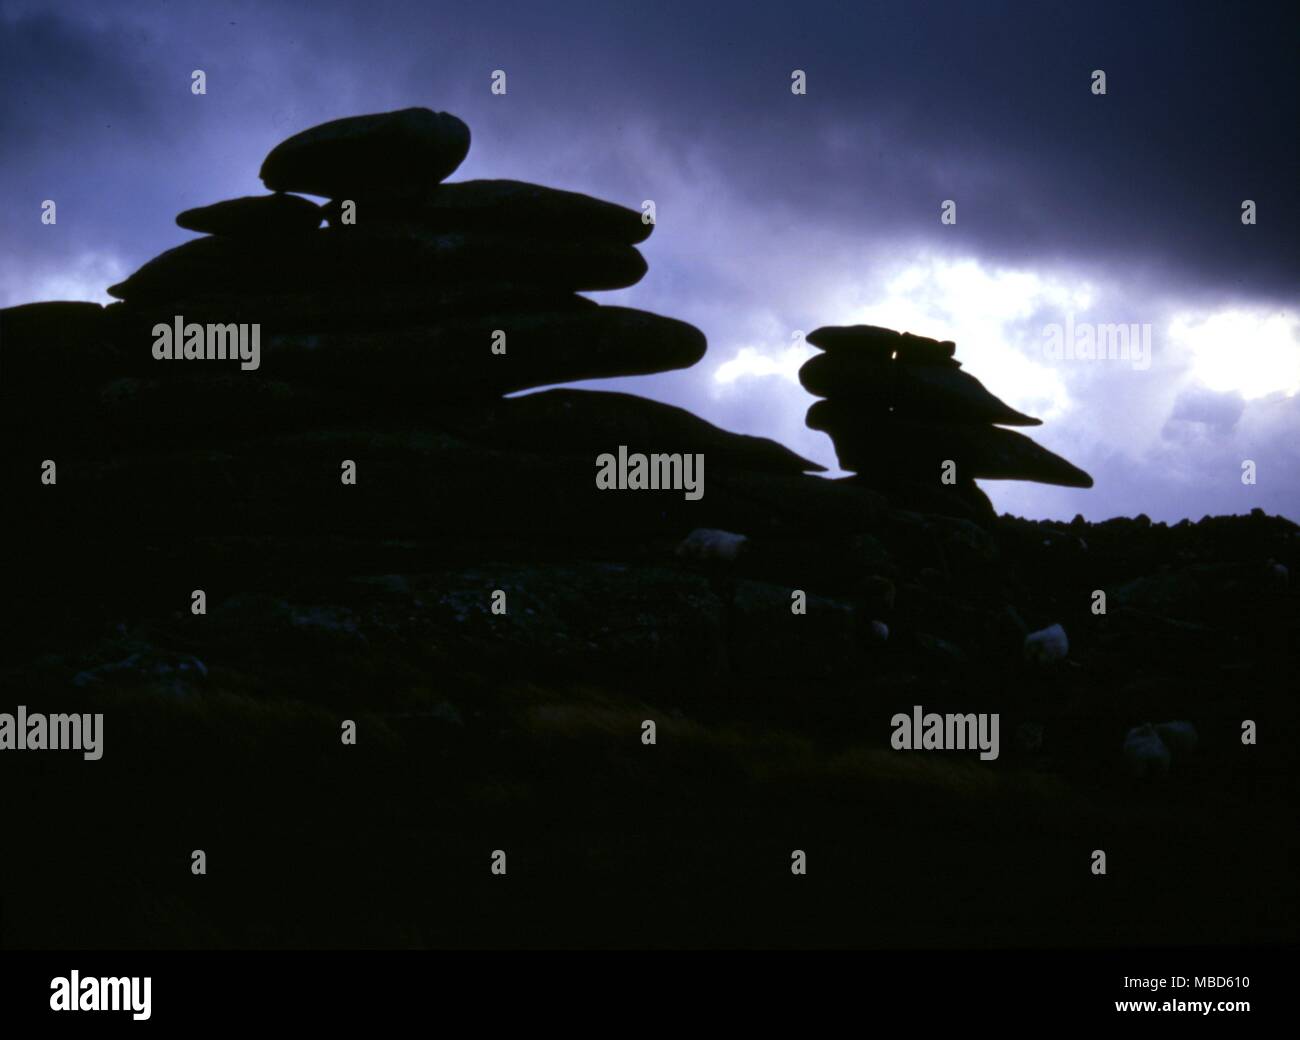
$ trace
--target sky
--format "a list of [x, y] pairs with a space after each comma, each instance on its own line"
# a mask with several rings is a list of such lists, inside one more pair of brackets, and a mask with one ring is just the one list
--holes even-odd
[[[729, 430], [772, 437], [839, 474], [829, 438], [803, 425], [812, 398], [797, 384], [797, 367], [815, 352], [802, 337], [820, 325], [874, 324], [955, 341], [964, 368], [1014, 407], [1045, 420], [1030, 436], [1093, 474], [1092, 490], [982, 481], [998, 510], [1041, 519], [1146, 514], [1159, 521], [1262, 509], [1300, 519], [1300, 181], [1297, 5], [1188, 2], [689, 2], [274, 2], [0, 0], [0, 306], [52, 299], [111, 300], [103, 290], [161, 251], [194, 236], [173, 225], [180, 210], [265, 190], [256, 176], [263, 157], [280, 139], [328, 119], [418, 105], [455, 113], [471, 126], [471, 153], [451, 179], [518, 178], [639, 207], [653, 199], [657, 227], [643, 247], [650, 273], [636, 287], [593, 297], [690, 321], [708, 336], [705, 360], [685, 371], [580, 385], [633, 392], [685, 407]], [[1118, 324], [1150, 350], [1100, 360], [1053, 348]], [[57, 225], [39, 221], [45, 199], [57, 201]], [[205, 71], [206, 94], [190, 92], [193, 70]], [[491, 93], [495, 71], [506, 72], [506, 94]], [[941, 220], [945, 202], [955, 203], [955, 223]]]

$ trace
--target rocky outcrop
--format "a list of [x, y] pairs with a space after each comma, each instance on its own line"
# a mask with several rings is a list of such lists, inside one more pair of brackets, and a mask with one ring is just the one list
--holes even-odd
[[[835, 946], [1149, 942], [1146, 889], [1088, 884], [1084, 849], [1115, 848], [1121, 876], [1163, 879], [1163, 940], [1279, 941], [1294, 933], [1293, 867], [1275, 833], [1290, 806], [1286, 733], [1295, 730], [1297, 526], [1261, 513], [1166, 526], [1141, 517], [1090, 524], [991, 519], [975, 479], [1088, 479], [1007, 427], [1034, 424], [962, 371], [952, 344], [878, 330], [820, 329], [802, 378], [851, 478], [820, 479], [814, 464], [770, 440], [727, 432], [682, 409], [626, 393], [568, 389], [504, 396], [564, 380], [688, 367], [705, 352], [702, 333], [672, 318], [596, 303], [579, 292], [640, 278], [647, 223], [626, 207], [518, 182], [439, 183], [463, 159], [469, 133], [449, 116], [401, 113], [328, 124], [276, 148], [263, 170], [269, 189], [323, 194], [323, 207], [289, 194], [234, 200], [182, 214], [181, 224], [210, 235], [168, 252], [116, 286], [119, 304], [40, 303], [0, 311], [0, 471], [9, 528], [0, 555], [8, 600], [0, 683], [33, 710], [105, 712], [109, 751], [95, 764], [7, 754], [5, 783], [22, 795], [21, 855], [7, 854], [6, 943], [42, 947], [605, 945], [741, 945], [765, 940], [767, 918], [791, 923], [782, 941]], [[933, 711], [1000, 713], [1004, 754], [995, 762], [890, 750], [888, 719], [921, 703]], [[154, 326], [178, 318], [203, 325], [260, 324], [259, 364], [154, 358]], [[704, 457], [704, 492], [600, 489], [596, 458], [618, 452]], [[1126, 734], [1149, 721], [1168, 768], [1165, 784], [1138, 785], [1123, 775]], [[1225, 838], [1252, 876], [1227, 878], [1240, 900], [1204, 900], [1224, 886], [1223, 857], [1189, 855]], [[1059, 625], [1069, 651], [1025, 660], [1026, 637]], [[202, 842], [219, 884], [196, 887], [184, 855]], [[789, 880], [790, 848], [809, 848], [816, 888]], [[486, 850], [509, 848], [511, 883], [487, 875]], [[951, 881], [904, 900], [938, 865]], [[1242, 720], [1259, 721], [1259, 747], [1242, 743]], [[957, 486], [940, 483], [945, 460], [957, 464]], [[47, 914], [77, 892], [76, 914]]]
[[1035, 426], [1041, 422], [1008, 406], [967, 373], [955, 358], [955, 344], [871, 326], [821, 327], [808, 335], [807, 341], [824, 352], [806, 362], [798, 373], [805, 389], [822, 398], [808, 409], [807, 426], [830, 434], [842, 468], [855, 472], [871, 485], [888, 490], [900, 504], [991, 520], [994, 512], [975, 479], [1027, 480], [1076, 487], [1091, 487], [1092, 477], [1023, 435], [1000, 426]]
[[[516, 181], [441, 182], [467, 154], [469, 130], [451, 115], [413, 109], [339, 120], [302, 132], [270, 151], [261, 171], [273, 195], [222, 201], [180, 214], [178, 224], [206, 234], [160, 254], [108, 291], [122, 301], [108, 306], [54, 302], [0, 312], [8, 428], [13, 439], [63, 467], [59, 496], [32, 497], [35, 522], [72, 522], [91, 501], [102, 523], [131, 527], [166, 516], [217, 529], [282, 530], [312, 524], [346, 530], [463, 530], [529, 528], [538, 510], [575, 535], [613, 524], [678, 538], [694, 527], [735, 520], [752, 498], [728, 485], [794, 478], [821, 467], [766, 439], [732, 434], [672, 407], [624, 394], [582, 390], [511, 400], [503, 395], [559, 383], [648, 374], [692, 366], [705, 355], [705, 337], [685, 322], [626, 307], [600, 306], [581, 292], [630, 286], [647, 272], [637, 245], [654, 229], [637, 211], [580, 194]], [[698, 502], [683, 502], [680, 489], [653, 491], [649, 508], [636, 494], [596, 494], [595, 460], [621, 446], [632, 452], [706, 457], [705, 492]], [[782, 491], [773, 490], [741, 520], [754, 529], [770, 529]], [[244, 330], [257, 332], [255, 360], [236, 357], [235, 336]], [[355, 492], [339, 495], [341, 464], [357, 466]], [[329, 195], [324, 207], [287, 191]], [[161, 359], [155, 337], [175, 331]], [[214, 329], [222, 353], [209, 357]]]

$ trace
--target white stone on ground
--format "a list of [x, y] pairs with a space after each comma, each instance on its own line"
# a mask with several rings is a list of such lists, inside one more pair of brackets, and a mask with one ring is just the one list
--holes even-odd
[[746, 547], [749, 541], [748, 536], [716, 529], [696, 528], [676, 547], [676, 555], [683, 558], [704, 561], [734, 562]]
[[1064, 629], [1059, 623], [1026, 635], [1024, 643], [1024, 659], [1031, 663], [1043, 665], [1050, 664], [1065, 658], [1069, 651], [1069, 641]]

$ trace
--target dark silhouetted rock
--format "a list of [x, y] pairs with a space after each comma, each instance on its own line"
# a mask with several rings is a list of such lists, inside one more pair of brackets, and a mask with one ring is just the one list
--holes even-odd
[[224, 444], [232, 437], [249, 438], [270, 432], [297, 430], [349, 421], [364, 423], [372, 420], [367, 405], [352, 392], [257, 376], [253, 373], [227, 369], [188, 377], [166, 378], [119, 377], [97, 387], [92, 407], [73, 412], [56, 402], [50, 407], [53, 414], [62, 414], [65, 423], [94, 424], [101, 427], [100, 438], [109, 445], [146, 445], [170, 439], [195, 444]]
[[40, 385], [47, 386], [51, 394], [70, 389], [82, 380], [114, 371], [124, 362], [127, 352], [110, 341], [110, 324], [104, 308], [97, 303], [60, 301], [29, 304], [0, 310], [0, 392], [6, 400], [26, 398]]
[[816, 355], [800, 368], [799, 377], [805, 389], [818, 396], [857, 401], [921, 420], [1031, 426], [1042, 425], [1040, 420], [1019, 412], [989, 392], [979, 380], [957, 368], [933, 364], [908, 364], [897, 361], [888, 361], [848, 351]]
[[826, 399], [809, 407], [808, 426], [831, 433], [842, 468], [868, 474], [896, 469], [898, 457], [906, 459], [908, 469], [923, 478], [930, 473], [938, 486], [943, 462], [950, 459], [956, 463], [958, 474], [974, 478], [1024, 480], [1082, 488], [1092, 487], [1091, 476], [1016, 431], [990, 426], [922, 423], [887, 415], [866, 416], [851, 403]]
[[[494, 396], [543, 385], [587, 379], [648, 374], [691, 366], [704, 357], [705, 337], [692, 325], [646, 312], [616, 307], [591, 307], [552, 312], [522, 312], [474, 315], [431, 326], [406, 326], [385, 331], [273, 333], [262, 340], [262, 368], [267, 376], [304, 382], [356, 387], [373, 386], [394, 397], [412, 395], [425, 400], [458, 400], [465, 395]], [[490, 351], [494, 331], [506, 334], [506, 354], [498, 355]]]
[[176, 217], [176, 224], [185, 229], [216, 235], [255, 239], [302, 234], [318, 229], [322, 219], [322, 210], [317, 204], [295, 195], [274, 194], [267, 196], [251, 196], [228, 200], [185, 211]]
[[[96, 303], [70, 302], [45, 302], [0, 309], [0, 427], [4, 432], [6, 446], [15, 452], [40, 451], [43, 459], [59, 445], [84, 439], [85, 429], [80, 424], [92, 407], [95, 382], [123, 369], [131, 353], [111, 340], [105, 309]], [[72, 417], [73, 422], [59, 421], [64, 416]]]
[[414, 285], [368, 288], [358, 287], [259, 294], [255, 293], [196, 294], [156, 300], [113, 304], [108, 309], [114, 336], [135, 341], [147, 336], [156, 322], [172, 322], [177, 313], [194, 322], [261, 323], [264, 333], [278, 331], [312, 332], [318, 330], [376, 332], [404, 326], [431, 326], [454, 317], [492, 312], [507, 313], [517, 311], [549, 312], [598, 308], [596, 301], [563, 290], [514, 285], [500, 282], [476, 281], [429, 287]]
[[[436, 183], [465, 154], [469, 132], [453, 117], [414, 110], [336, 121], [296, 136], [269, 155], [263, 171], [268, 185], [356, 196], [371, 220], [320, 229], [321, 206], [285, 194], [229, 200], [181, 214], [180, 225], [214, 233], [164, 252], [108, 291], [127, 302], [69, 313], [47, 310], [40, 348], [16, 347], [9, 355], [20, 377], [5, 390], [13, 406], [3, 421], [35, 443], [67, 438], [93, 444], [97, 455], [143, 451], [150, 436], [206, 448], [261, 433], [304, 435], [328, 427], [374, 432], [402, 429], [443, 430], [449, 413], [466, 422], [465, 407], [490, 410], [502, 394], [564, 382], [657, 373], [696, 364], [707, 347], [700, 331], [680, 321], [626, 308], [603, 308], [576, 292], [629, 286], [645, 274], [645, 260], [633, 245], [652, 230], [636, 211], [571, 192], [515, 181], [477, 181], [442, 187]], [[620, 400], [615, 425], [585, 416], [612, 437], [640, 430], [647, 453], [686, 441], [679, 419], [687, 417], [721, 459], [798, 471], [813, 465], [762, 439], [736, 438], [674, 409], [629, 397]], [[258, 368], [242, 372], [237, 358], [214, 365], [166, 364], [153, 357], [154, 328], [181, 320], [227, 337], [232, 327], [257, 327]], [[515, 451], [552, 438], [568, 439], [548, 451], [593, 454], [564, 460], [589, 484], [593, 457], [628, 440], [595, 446], [558, 415], [528, 425], [537, 404], [506, 411], [521, 441], [479, 416], [481, 434]], [[112, 347], [97, 358], [89, 327], [68, 334], [72, 377], [51, 381], [47, 339], [82, 315], [98, 322], [97, 339]]]
[[579, 454], [592, 457], [625, 445], [632, 452], [704, 453], [707, 465], [739, 470], [797, 473], [824, 469], [774, 441], [725, 431], [681, 408], [625, 393], [568, 389], [558, 389], [496, 402], [491, 407], [468, 410], [442, 420], [461, 437], [496, 447]]
[[856, 479], [884, 492], [897, 506], [989, 523], [996, 518], [990, 501], [974, 482], [978, 479], [1017, 479], [1075, 487], [1092, 487], [1091, 476], [1025, 437], [997, 425], [1039, 426], [1041, 421], [1011, 408], [963, 370], [954, 358], [955, 344], [871, 326], [818, 328], [806, 338], [825, 352], [804, 363], [798, 375], [807, 391], [825, 397], [808, 408], [807, 426], [830, 434], [841, 466], [857, 474]]
[[54, 347], [84, 343], [102, 334], [105, 327], [104, 308], [97, 303], [74, 301], [54, 301], [34, 303], [0, 309], [0, 350], [10, 349], [16, 346], [39, 346], [43, 344]]
[[[12, 504], [24, 530], [49, 534], [74, 529], [92, 512], [99, 533], [170, 534], [183, 529], [188, 537], [237, 533], [242, 536], [324, 530], [351, 536], [428, 538], [442, 531], [465, 535], [573, 539], [650, 536], [679, 540], [693, 528], [720, 526], [723, 520], [762, 533], [782, 514], [736, 493], [706, 461], [704, 497], [691, 501], [679, 487], [631, 493], [596, 486], [596, 455], [586, 452], [534, 452], [521, 445], [501, 449], [435, 430], [415, 416], [406, 428], [376, 429], [367, 411], [363, 422], [278, 433], [259, 431], [204, 443], [161, 436], [109, 454], [77, 452], [60, 461], [58, 493], [43, 493], [37, 480], [22, 481]], [[358, 482], [353, 488], [339, 483], [340, 461], [345, 458], [358, 462]], [[814, 482], [817, 478], [772, 474], [775, 479]]]
[[431, 289], [458, 282], [491, 280], [572, 290], [620, 289], [636, 283], [646, 272], [646, 261], [634, 247], [591, 242], [553, 243], [520, 237], [436, 234], [418, 229], [388, 226], [374, 229], [325, 229], [300, 237], [256, 243], [224, 237], [199, 238], [164, 252], [107, 292], [127, 300], [156, 300], [195, 294], [297, 292], [333, 286], [351, 290], [427, 282]]
[[858, 325], [845, 327], [827, 326], [815, 330], [806, 337], [809, 343], [829, 353], [847, 350], [875, 359], [886, 360], [895, 356], [906, 363], [919, 364], [928, 363], [954, 366], [959, 364], [953, 360], [956, 345], [951, 341], [940, 341], [873, 326]]
[[[434, 231], [484, 232], [515, 235], [525, 234], [549, 240], [563, 241], [587, 239], [632, 244], [645, 240], [653, 230], [654, 224], [642, 220], [641, 212], [585, 195], [514, 180], [475, 180], [436, 185], [416, 197], [379, 196], [356, 199], [356, 227], [377, 220], [414, 224]], [[325, 211], [332, 225], [338, 225], [341, 205], [336, 201], [326, 204]]]
[[393, 112], [342, 118], [307, 129], [277, 145], [266, 157], [259, 172], [262, 180], [272, 191], [292, 191], [332, 198], [347, 198], [366, 193], [436, 184], [455, 170], [467, 155], [470, 144], [470, 129], [455, 116], [422, 108], [410, 108]]

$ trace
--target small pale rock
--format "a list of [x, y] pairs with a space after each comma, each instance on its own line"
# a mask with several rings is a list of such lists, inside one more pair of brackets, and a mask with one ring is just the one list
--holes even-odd
[[1024, 659], [1032, 664], [1047, 665], [1062, 660], [1068, 655], [1069, 649], [1068, 637], [1063, 627], [1059, 623], [1026, 635], [1024, 643]]
[[1289, 569], [1283, 564], [1270, 560], [1268, 564], [1268, 578], [1273, 587], [1277, 589], [1284, 589], [1288, 587], [1289, 583]]
[[1123, 753], [1132, 775], [1137, 778], [1158, 777], [1167, 774], [1170, 762], [1170, 751], [1153, 727], [1148, 723], [1130, 730], [1126, 736], [1123, 747]]
[[745, 535], [710, 528], [696, 528], [677, 546], [676, 555], [682, 558], [703, 561], [734, 562], [747, 547], [749, 540]]

